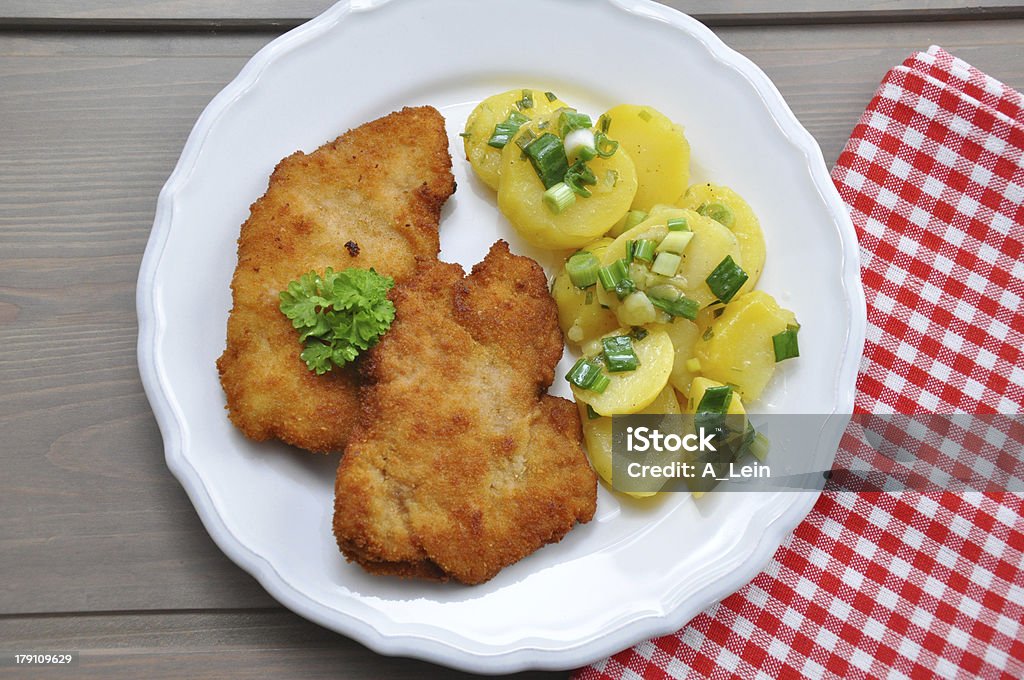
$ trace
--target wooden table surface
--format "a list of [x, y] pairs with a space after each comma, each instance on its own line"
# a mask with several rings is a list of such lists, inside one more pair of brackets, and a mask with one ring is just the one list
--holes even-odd
[[[159, 190], [174, 166], [190, 128], [208, 102], [262, 45], [329, 6], [327, 0], [7, 0], [0, 4], [0, 386], [0, 651], [76, 650], [82, 655], [75, 670], [51, 672], [54, 677], [265, 677], [428, 678], [460, 675], [423, 662], [381, 657], [282, 608], [213, 545], [180, 485], [165, 468], [160, 435], [140, 383], [136, 362], [135, 285]], [[831, 165], [886, 70], [912, 52], [937, 43], [1017, 89], [1024, 89], [1024, 1], [894, 0], [721, 0], [715, 4], [673, 0], [667, 3], [694, 14], [768, 73], [798, 117], [816, 138]], [[0, 676], [30, 677], [25, 671], [0, 665]]]

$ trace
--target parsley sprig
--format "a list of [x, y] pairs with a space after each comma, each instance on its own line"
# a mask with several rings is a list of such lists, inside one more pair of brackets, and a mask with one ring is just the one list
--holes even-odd
[[328, 267], [322, 275], [312, 271], [289, 283], [287, 289], [280, 293], [280, 309], [292, 322], [304, 347], [300, 355], [310, 370], [320, 375], [354, 360], [360, 352], [373, 346], [390, 327], [395, 315], [394, 304], [385, 297], [394, 284], [393, 279], [376, 273], [373, 269], [351, 268], [338, 272]]

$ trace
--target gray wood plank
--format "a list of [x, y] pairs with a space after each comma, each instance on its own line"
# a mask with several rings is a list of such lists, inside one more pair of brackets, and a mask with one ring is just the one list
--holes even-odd
[[[0, 618], [0, 652], [79, 652], [75, 668], [32, 669], [28, 674], [24, 668], [0, 667], [0, 677], [75, 678], [219, 679], [229, 677], [262, 678], [325, 678], [417, 680], [478, 678], [418, 660], [382, 657], [353, 641], [326, 630], [285, 611], [258, 610], [245, 612], [192, 612], [128, 613], [119, 615]], [[566, 677], [566, 673], [529, 672], [499, 677], [522, 680], [549, 680]]]
[[[272, 35], [4, 35], [0, 36], [0, 118], [0, 421], [3, 472], [0, 483], [0, 615], [109, 610], [264, 608], [274, 603], [251, 579], [222, 556], [206, 535], [185, 496], [164, 467], [160, 438], [139, 384], [135, 362], [134, 286], [158, 191], [174, 165], [191, 125], [206, 103]], [[1016, 87], [1024, 86], [1024, 21], [811, 27], [733, 28], [719, 30], [721, 37], [765, 68], [832, 163], [887, 67], [935, 41]]]
[[[250, 26], [254, 23], [292, 25], [317, 15], [334, 4], [331, 0], [145, 0], [138, 1], [117, 0], [7, 0], [0, 9], [0, 25], [26, 25], [43, 26], [78, 22], [88, 26], [108, 25], [137, 26], [153, 22], [181, 26], [189, 25]], [[888, 20], [899, 17], [913, 21], [939, 18], [996, 17], [1019, 16], [1024, 0], [854, 0], [838, 3], [827, 0], [718, 0], [712, 3], [695, 0], [658, 0], [664, 3], [713, 24], [795, 21]]]

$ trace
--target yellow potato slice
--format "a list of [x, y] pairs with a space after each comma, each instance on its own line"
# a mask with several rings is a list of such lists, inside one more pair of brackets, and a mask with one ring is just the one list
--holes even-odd
[[[584, 440], [588, 457], [593, 467], [600, 477], [610, 486], [612, 482], [613, 463], [612, 458], [612, 417], [589, 418], [585, 402], [577, 402], [583, 427]], [[637, 413], [654, 415], [667, 414], [681, 415], [681, 409], [676, 395], [672, 387], [665, 387], [650, 404]], [[653, 496], [658, 492], [651, 491], [647, 492], [623, 492], [632, 497], [641, 498]]]
[[463, 140], [466, 157], [477, 176], [490, 188], [497, 190], [499, 185], [502, 149], [492, 147], [488, 143], [492, 136], [496, 125], [505, 121], [511, 111], [516, 111], [530, 118], [546, 115], [568, 105], [559, 99], [550, 101], [542, 90], [530, 89], [534, 106], [522, 110], [515, 104], [523, 99], [523, 89], [520, 88], [494, 95], [480, 102], [467, 119], [463, 136]]
[[685, 190], [689, 181], [690, 147], [682, 128], [652, 107], [627, 104], [621, 104], [603, 114], [611, 120], [607, 136], [626, 150], [636, 165], [639, 186], [630, 209], [648, 210], [654, 205], [660, 203], [672, 203], [678, 200]]
[[[636, 192], [637, 178], [632, 160], [620, 149], [609, 158], [595, 158], [587, 163], [597, 178], [597, 184], [586, 188], [593, 194], [586, 198], [578, 196], [573, 204], [557, 215], [543, 203], [544, 186], [530, 161], [513, 140], [502, 149], [501, 178], [498, 189], [498, 207], [520, 235], [534, 246], [549, 249], [578, 248], [604, 234], [627, 212]], [[530, 130], [538, 136], [553, 130], [557, 123], [554, 115], [522, 125], [516, 139]]]
[[669, 379], [672, 386], [684, 394], [688, 394], [692, 381], [697, 373], [687, 366], [688, 361], [694, 358], [694, 347], [700, 336], [700, 332], [696, 323], [684, 318], [675, 318], [671, 323], [655, 326], [666, 331], [672, 341], [674, 350], [674, 357], [672, 371]]
[[[567, 340], [577, 346], [589, 340], [613, 330], [619, 326], [615, 314], [601, 305], [593, 289], [586, 291], [574, 286], [563, 264], [552, 285], [552, 294], [558, 308], [559, 324]], [[581, 249], [592, 253], [600, 260], [604, 251], [613, 240], [609, 238], [602, 238]], [[589, 296], [590, 302], [586, 303]]]
[[[629, 240], [651, 239], [660, 242], [668, 232], [667, 221], [673, 218], [685, 217], [689, 211], [671, 206], [658, 206], [651, 210], [648, 217], [631, 229], [618, 236], [601, 254], [602, 266], [608, 265], [626, 256], [626, 245]], [[596, 287], [598, 300], [614, 312], [619, 309], [621, 302], [613, 292], [605, 291], [599, 282]], [[666, 314], [662, 321], [668, 320]]]
[[754, 288], [763, 270], [766, 254], [764, 237], [758, 218], [747, 202], [738, 194], [730, 188], [709, 183], [702, 183], [691, 186], [679, 202], [680, 207], [696, 210], [716, 204], [725, 206], [731, 216], [731, 223], [726, 225], [737, 239], [742, 260], [742, 267], [749, 277], [739, 292], [741, 294]]
[[[663, 330], [653, 329], [641, 340], [634, 340], [632, 344], [639, 361], [639, 367], [632, 371], [606, 374], [611, 381], [604, 392], [600, 393], [571, 386], [577, 400], [587, 403], [600, 415], [608, 416], [618, 414], [636, 413], [651, 404], [665, 388], [672, 370], [674, 351], [669, 335]], [[584, 354], [593, 357], [601, 352], [600, 338], [584, 345]], [[602, 337], [630, 334], [629, 329], [619, 329]]]
[[[717, 299], [706, 283], [706, 278], [727, 256], [731, 256], [739, 266], [743, 266], [738, 241], [731, 231], [716, 221], [690, 210], [677, 208], [663, 208], [652, 212], [649, 217], [632, 229], [619, 236], [604, 252], [601, 263], [606, 265], [626, 256], [626, 244], [628, 240], [651, 239], [659, 241], [668, 233], [667, 220], [675, 218], [684, 218], [694, 235], [684, 252], [674, 281], [685, 296], [697, 301], [702, 309]], [[600, 301], [614, 311], [618, 310], [619, 304], [616, 294], [603, 290], [599, 283], [597, 288]]]
[[712, 321], [708, 329], [695, 344], [694, 352], [700, 363], [702, 374], [707, 378], [734, 385], [742, 398], [749, 403], [758, 398], [773, 375], [776, 366], [772, 337], [797, 321], [792, 311], [781, 308], [771, 296], [762, 291], [752, 291], [736, 298], [726, 306], [722, 315]]
[[738, 266], [743, 267], [743, 262], [737, 238], [730, 230], [712, 219], [699, 215], [692, 211], [688, 211], [687, 223], [695, 235], [682, 255], [682, 261], [678, 269], [678, 275], [684, 277], [687, 283], [683, 291], [686, 296], [696, 300], [702, 309], [717, 299], [708, 286], [706, 280], [711, 273], [727, 256], [731, 256]]

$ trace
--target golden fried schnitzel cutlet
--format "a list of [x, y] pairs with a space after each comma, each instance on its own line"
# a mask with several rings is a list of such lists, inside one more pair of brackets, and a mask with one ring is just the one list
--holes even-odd
[[233, 305], [228, 322], [226, 349], [217, 363], [231, 421], [248, 437], [255, 440], [275, 438], [315, 452], [343, 450], [359, 412], [357, 371], [350, 365], [316, 377], [298, 356], [302, 348], [290, 322], [279, 310], [279, 292], [307, 271], [353, 267], [372, 268], [401, 282], [416, 270], [418, 258], [435, 259], [439, 250], [438, 223], [442, 205], [455, 189], [443, 117], [432, 107], [407, 108], [351, 130], [308, 155], [298, 151], [280, 162], [271, 176], [266, 194], [253, 204], [238, 241], [238, 264], [232, 281]]
[[582, 449], [580, 419], [572, 402], [546, 394], [564, 346], [555, 305], [547, 289], [545, 273], [533, 260], [510, 254], [507, 244], [499, 240], [468, 278], [459, 265], [424, 261], [416, 275], [391, 291], [397, 314], [391, 329], [364, 360], [363, 416], [346, 449], [336, 479], [334, 534], [345, 556], [371, 572], [480, 583], [544, 545], [561, 539], [577, 523], [591, 520], [596, 506], [596, 478]]

